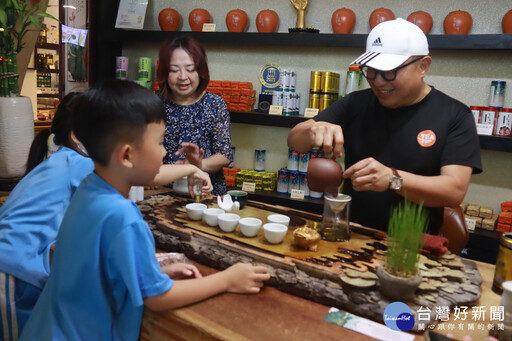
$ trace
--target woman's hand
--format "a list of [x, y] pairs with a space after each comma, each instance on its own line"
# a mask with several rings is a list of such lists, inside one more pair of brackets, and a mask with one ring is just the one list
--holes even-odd
[[198, 269], [194, 265], [190, 264], [182, 263], [175, 263], [166, 265], [161, 268], [161, 271], [169, 276], [171, 279], [176, 280], [194, 278], [201, 278], [202, 276]]
[[188, 163], [192, 164], [196, 166], [200, 169], [202, 169], [202, 161], [205, 153], [203, 148], [199, 148], [199, 146], [193, 143], [189, 142], [184, 142], [181, 144], [182, 148], [175, 152], [175, 155], [185, 154], [185, 159], [177, 161], [176, 164], [181, 164]]

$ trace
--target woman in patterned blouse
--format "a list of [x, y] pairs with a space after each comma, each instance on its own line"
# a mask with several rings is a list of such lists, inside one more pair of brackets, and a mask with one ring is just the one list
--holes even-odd
[[226, 104], [222, 98], [205, 90], [209, 82], [209, 72], [205, 50], [198, 41], [189, 36], [183, 36], [165, 42], [159, 50], [159, 66], [157, 72], [157, 80], [161, 90], [156, 93], [163, 99], [166, 112], [166, 126], [167, 132], [163, 143], [168, 153], [164, 159], [164, 163], [192, 163], [209, 174], [214, 188], [212, 193], [216, 195], [226, 194], [226, 186], [222, 168], [228, 166], [232, 159], [232, 154], [230, 134], [230, 119]]

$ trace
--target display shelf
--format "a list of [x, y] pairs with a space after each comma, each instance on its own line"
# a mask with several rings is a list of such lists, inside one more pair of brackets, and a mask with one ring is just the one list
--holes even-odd
[[36, 48], [41, 49], [55, 50], [59, 50], [59, 44], [45, 43], [40, 44], [36, 45]]
[[39, 73], [54, 73], [58, 74], [59, 72], [59, 70], [55, 69], [38, 68], [37, 68], [36, 71]]
[[[289, 194], [283, 194], [275, 192], [263, 191], [257, 191], [248, 193], [248, 200], [251, 200], [263, 202], [274, 205], [279, 205], [287, 207], [292, 207], [296, 209], [317, 214], [322, 214], [323, 208], [323, 198], [319, 199], [305, 198], [300, 200], [298, 199], [291, 199]], [[234, 189], [239, 189], [237, 188], [231, 188]]]
[[[231, 123], [237, 123], [257, 125], [292, 128], [299, 123], [310, 119], [302, 116], [294, 116], [272, 115], [254, 112], [241, 112], [231, 111], [230, 113]], [[500, 151], [507, 152], [512, 152], [512, 137], [487, 136], [479, 135], [480, 145], [481, 149]]]
[[59, 94], [37, 94], [37, 97], [40, 98], [59, 98]]
[[499, 151], [508, 152], [512, 152], [512, 137], [489, 136], [479, 135], [480, 144], [480, 148], [482, 149]]
[[[365, 47], [367, 34], [299, 33], [269, 33], [247, 32], [224, 32], [156, 31], [143, 30], [139, 31], [132, 30], [114, 29], [99, 38], [106, 41], [130, 41], [161, 42], [181, 35], [188, 34], [193, 36], [203, 43], [222, 43], [227, 44], [295, 46], [355, 47]], [[480, 34], [458, 35], [427, 35], [430, 49], [478, 49], [493, 50], [512, 49], [512, 34]]]
[[302, 116], [292, 116], [274, 115], [270, 115], [265, 113], [249, 112], [244, 112], [230, 111], [231, 123], [238, 123], [258, 125], [267, 126], [273, 126], [278, 127], [293, 128], [297, 124], [309, 119]]

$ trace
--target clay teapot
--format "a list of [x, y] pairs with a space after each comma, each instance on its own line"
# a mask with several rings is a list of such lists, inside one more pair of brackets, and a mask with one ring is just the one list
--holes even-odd
[[310, 159], [307, 170], [308, 186], [310, 190], [317, 192], [327, 192], [333, 194], [333, 196], [337, 196], [339, 187], [343, 180], [343, 170], [340, 164], [333, 158], [314, 157]]
[[268, 9], [259, 12], [256, 18], [256, 24], [258, 32], [263, 33], [272, 33], [276, 31], [279, 24], [279, 16], [275, 11]]
[[229, 11], [226, 17], [226, 24], [229, 32], [244, 32], [247, 26], [248, 20], [248, 16], [246, 12], [240, 9], [235, 9], [230, 11]]
[[370, 28], [372, 29], [378, 24], [385, 21], [393, 20], [395, 19], [395, 15], [394, 14], [390, 9], [386, 8], [380, 8], [376, 9], [370, 14], [369, 21]]
[[177, 28], [180, 22], [180, 16], [179, 12], [174, 9], [170, 8], [164, 8], [159, 14], [158, 18], [159, 24], [162, 30], [165, 31], [176, 31]]
[[195, 8], [190, 12], [189, 17], [189, 24], [191, 28], [192, 31], [198, 32], [202, 31], [203, 27], [203, 24], [208, 23], [210, 23], [211, 18], [210, 14], [207, 10], [200, 8]]
[[427, 12], [423, 11], [416, 11], [412, 13], [407, 17], [407, 21], [411, 22], [418, 26], [425, 34], [429, 34], [432, 28], [433, 24], [433, 19], [431, 15]]
[[446, 34], [469, 34], [473, 22], [471, 14], [465, 11], [460, 11], [455, 11], [451, 12], [445, 17], [444, 22], [444, 30]]
[[345, 8], [340, 8], [333, 12], [331, 20], [332, 27], [334, 33], [339, 34], [347, 34], [351, 33], [354, 27], [356, 19], [355, 13], [351, 9]]

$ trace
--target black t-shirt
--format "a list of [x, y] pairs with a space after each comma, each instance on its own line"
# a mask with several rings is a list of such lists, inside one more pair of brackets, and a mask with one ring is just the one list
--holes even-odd
[[[479, 142], [473, 115], [467, 106], [437, 90], [432, 88], [431, 92], [420, 102], [411, 106], [394, 109], [384, 108], [370, 89], [354, 92], [339, 100], [315, 117], [315, 121], [325, 121], [341, 125], [343, 129], [345, 162], [346, 169], [362, 159], [372, 157], [384, 165], [416, 174], [426, 176], [439, 176], [441, 167], [448, 165], [462, 165], [472, 167], [474, 174], [482, 172]], [[387, 230], [391, 209], [404, 198], [392, 191], [378, 192], [353, 190], [350, 179], [346, 179], [342, 193], [352, 196], [350, 220], [371, 227], [383, 230]], [[437, 234], [443, 222], [443, 207], [437, 208], [426, 208], [430, 216], [429, 233]]]

